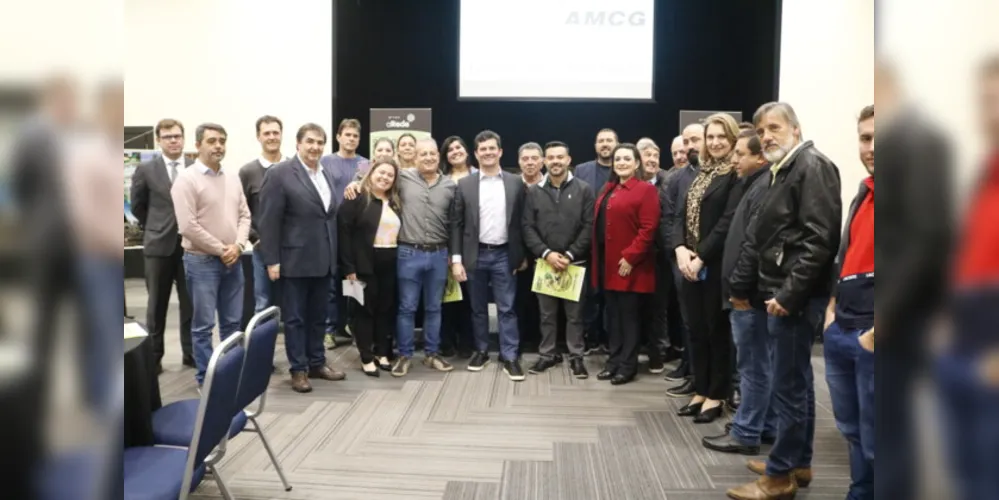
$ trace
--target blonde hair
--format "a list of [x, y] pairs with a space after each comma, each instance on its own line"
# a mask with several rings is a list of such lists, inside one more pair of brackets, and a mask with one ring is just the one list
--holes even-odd
[[[730, 115], [726, 113], [716, 113], [705, 119], [703, 124], [704, 128], [705, 142], [708, 130], [711, 125], [716, 125], [721, 126], [730, 144], [733, 151], [736, 144], [741, 133], [738, 122]], [[708, 154], [706, 159], [703, 164], [709, 166], [718, 166], [721, 175], [727, 173], [732, 167], [730, 159], [732, 154], [731, 150], [726, 158], [716, 159], [712, 157]]]

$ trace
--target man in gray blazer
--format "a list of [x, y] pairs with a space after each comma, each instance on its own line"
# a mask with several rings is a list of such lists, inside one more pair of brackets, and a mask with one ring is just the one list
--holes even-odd
[[144, 271], [148, 295], [146, 327], [153, 339], [158, 371], [162, 373], [162, 360], [165, 351], [164, 338], [167, 314], [172, 286], [176, 286], [180, 304], [180, 337], [183, 356], [182, 361], [185, 366], [194, 367], [191, 336], [192, 306], [186, 283], [182, 258], [183, 253], [171, 193], [172, 184], [182, 170], [194, 161], [183, 158], [184, 128], [180, 122], [172, 119], [162, 119], [155, 127], [155, 138], [163, 154], [138, 166], [133, 175], [130, 194], [133, 212], [144, 231], [143, 239]]
[[469, 371], [481, 371], [489, 361], [488, 348], [489, 343], [488, 306], [490, 288], [498, 310], [500, 334], [500, 359], [507, 376], [514, 381], [522, 381], [525, 377], [518, 359], [519, 333], [517, 316], [514, 306], [516, 294], [516, 273], [527, 268], [521, 223], [526, 193], [521, 178], [515, 174], [503, 172], [499, 163], [502, 152], [499, 134], [488, 130], [479, 133], [475, 139], [475, 153], [480, 165], [479, 172], [459, 180], [454, 202], [451, 236], [452, 274], [459, 283], [468, 280], [476, 350], [468, 366]]

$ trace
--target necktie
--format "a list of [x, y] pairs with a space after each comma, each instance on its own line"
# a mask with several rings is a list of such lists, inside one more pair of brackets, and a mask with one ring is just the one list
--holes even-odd
[[178, 163], [177, 161], [173, 161], [169, 163], [170, 171], [170, 176], [171, 184], [174, 182], [177, 176], [177, 169]]

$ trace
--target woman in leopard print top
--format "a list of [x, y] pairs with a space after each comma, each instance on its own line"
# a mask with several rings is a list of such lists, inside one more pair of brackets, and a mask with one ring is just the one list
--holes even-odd
[[731, 157], [739, 132], [738, 124], [730, 115], [722, 113], [710, 116], [705, 123], [705, 152], [700, 171], [693, 181], [677, 212], [672, 241], [683, 243], [675, 249], [678, 265], [685, 278], [680, 291], [683, 296], [684, 315], [690, 328], [695, 395], [689, 404], [680, 410], [680, 416], [695, 416], [695, 422], [704, 423], [712, 422], [722, 415], [722, 404], [732, 393], [732, 343], [731, 328], [727, 313], [723, 308], [721, 264], [724, 244], [734, 211], [738, 203], [736, 198], [741, 191], [733, 188], [737, 182], [737, 175], [731, 166]]

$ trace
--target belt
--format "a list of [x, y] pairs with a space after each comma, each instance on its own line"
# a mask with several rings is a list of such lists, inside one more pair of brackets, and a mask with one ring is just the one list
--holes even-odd
[[398, 244], [414, 248], [414, 249], [427, 252], [436, 252], [447, 249], [447, 243], [427, 244], [418, 244], [399, 241]]
[[491, 244], [479, 243], [479, 250], [497, 250], [506, 249], [509, 245], [506, 243], [494, 245]]

